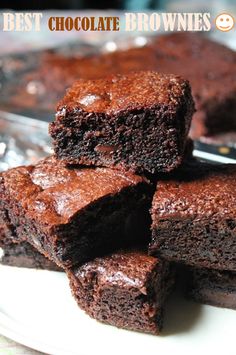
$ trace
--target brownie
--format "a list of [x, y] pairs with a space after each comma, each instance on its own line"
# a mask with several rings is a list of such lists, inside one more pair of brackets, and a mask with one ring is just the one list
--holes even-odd
[[27, 242], [23, 242], [19, 243], [14, 243], [8, 244], [3, 247], [0, 247], [0, 251], [2, 248], [2, 255], [0, 259], [0, 263], [4, 265], [19, 267], [29, 268], [42, 269], [54, 271], [63, 271], [58, 266], [40, 253], [32, 246]]
[[236, 211], [235, 207], [236, 197], [236, 165], [219, 165], [199, 162], [194, 160], [187, 163], [176, 171], [168, 176], [164, 177], [157, 182], [157, 187], [153, 199], [151, 212], [152, 218], [152, 238], [149, 248], [150, 254], [159, 256], [165, 259], [199, 267], [211, 268], [221, 270], [229, 270], [236, 271]]
[[148, 209], [151, 202], [152, 186], [145, 178], [132, 174], [105, 168], [78, 168], [74, 167], [70, 169], [63, 166], [52, 156], [43, 160], [34, 166], [24, 166], [8, 170], [0, 175], [0, 224], [9, 224], [10, 237], [12, 241], [27, 241], [61, 267], [69, 267], [76, 264], [80, 264], [103, 254], [128, 245], [142, 242], [147, 243], [149, 238], [149, 220]]
[[6, 223], [7, 222], [6, 211], [5, 211], [4, 215], [2, 212], [2, 216], [0, 224], [0, 248], [13, 243], [12, 235], [12, 230], [11, 225]]
[[12, 242], [11, 238], [8, 238], [6, 234], [7, 227], [3, 225], [0, 225], [0, 263], [4, 265], [19, 267], [32, 268], [49, 270], [56, 271], [61, 271], [61, 269], [54, 263], [40, 253], [32, 246], [29, 243], [25, 242], [16, 243]]
[[174, 277], [170, 270], [168, 263], [147, 255], [143, 251], [138, 250], [134, 251], [122, 251], [102, 258], [98, 258], [79, 267], [67, 270], [67, 274], [70, 280], [70, 285], [74, 296], [79, 306], [89, 314], [93, 318], [97, 320], [117, 327], [154, 334], [158, 334], [162, 328], [163, 316], [163, 305], [174, 283]]
[[212, 269], [200, 268], [190, 268], [188, 278], [189, 276], [189, 280], [187, 288], [187, 297], [199, 302], [211, 305], [220, 307], [236, 309], [236, 273], [232, 271], [221, 271]]
[[188, 82], [179, 77], [171, 75], [162, 75], [155, 72], [146, 71], [123, 75], [118, 75], [99, 80], [79, 80], [71, 88], [58, 106], [55, 121], [50, 124], [50, 133], [53, 139], [55, 154], [57, 158], [68, 164], [76, 164], [114, 167], [138, 173], [148, 172], [153, 173], [170, 171], [179, 166], [183, 160], [187, 136], [194, 107], [190, 87]]
[[187, 138], [185, 149], [183, 161], [182, 165], [180, 167], [181, 169], [184, 163], [189, 161], [190, 160], [196, 159], [193, 155], [194, 147], [194, 143], [193, 141], [189, 136], [188, 139]]

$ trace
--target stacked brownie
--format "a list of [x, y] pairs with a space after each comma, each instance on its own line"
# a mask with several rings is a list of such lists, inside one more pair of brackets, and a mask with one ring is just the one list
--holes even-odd
[[[22, 167], [12, 169], [1, 174], [0, 186], [1, 200], [1, 213], [2, 221], [9, 226], [10, 237], [14, 241], [28, 241], [47, 257], [51, 259], [61, 267], [69, 267], [75, 264], [80, 264], [102, 254], [124, 246], [128, 246], [134, 242], [140, 243], [147, 237], [148, 229], [148, 210], [151, 200], [152, 187], [145, 178], [132, 174], [105, 168], [71, 168], [64, 166], [52, 156], [43, 160], [34, 166]], [[137, 223], [132, 223], [137, 218]]]
[[[100, 80], [79, 80], [70, 89], [63, 100], [59, 103], [55, 121], [50, 126], [50, 132], [53, 138], [54, 148], [54, 155], [45, 159], [33, 166], [23, 166], [0, 173], [0, 223], [2, 227], [1, 240], [5, 254], [3, 261], [16, 263], [17, 257], [25, 251], [38, 260], [38, 254], [33, 255], [32, 247], [65, 271], [69, 278], [73, 294], [81, 308], [95, 319], [120, 327], [157, 334], [162, 327], [163, 305], [174, 283], [174, 272], [167, 261], [148, 255], [147, 250], [151, 220], [149, 211], [155, 187], [154, 182], [158, 173], [167, 173], [179, 167], [191, 150], [187, 137], [194, 108], [190, 87], [187, 81], [178, 76], [147, 71], [121, 75], [110, 76]], [[45, 268], [52, 268], [45, 261]], [[21, 262], [22, 266], [27, 266], [26, 262]]]
[[53, 139], [54, 148], [56, 157], [67, 164], [91, 165], [113, 167], [137, 173], [149, 173], [168, 172], [179, 166], [183, 160], [187, 137], [194, 108], [190, 87], [187, 81], [178, 76], [170, 75], [164, 75], [148, 71], [112, 76], [106, 79], [94, 80], [80, 80], [75, 83], [58, 105], [55, 122], [50, 124], [50, 133]]
[[[53, 139], [54, 154], [33, 166], [24, 166], [9, 170], [0, 175], [0, 221], [1, 231], [0, 240], [9, 261], [23, 247], [32, 254], [32, 246], [39, 253], [65, 271], [70, 281], [72, 292], [79, 306], [92, 317], [100, 321], [123, 328], [158, 334], [162, 326], [164, 303], [174, 283], [174, 262], [186, 265], [190, 278], [188, 294], [195, 299], [217, 305], [234, 307], [236, 260], [236, 216], [235, 212], [236, 166], [214, 165], [194, 160], [191, 156], [192, 145], [188, 138], [192, 115], [195, 111], [189, 82], [181, 77], [173, 74], [162, 74], [151, 71], [138, 71], [130, 73], [106, 76], [102, 79], [90, 80], [81, 79], [75, 82], [58, 105], [55, 120], [50, 125], [49, 131]], [[166, 49], [171, 57], [171, 46]], [[152, 218], [151, 236], [148, 235]], [[52, 268], [45, 262], [46, 268]], [[223, 295], [227, 296], [224, 304]]]

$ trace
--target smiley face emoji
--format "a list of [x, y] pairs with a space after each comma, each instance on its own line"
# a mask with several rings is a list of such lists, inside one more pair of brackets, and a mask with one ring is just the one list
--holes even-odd
[[215, 22], [217, 29], [218, 29], [224, 32], [230, 31], [234, 26], [234, 19], [231, 15], [226, 13], [222, 13], [216, 17]]

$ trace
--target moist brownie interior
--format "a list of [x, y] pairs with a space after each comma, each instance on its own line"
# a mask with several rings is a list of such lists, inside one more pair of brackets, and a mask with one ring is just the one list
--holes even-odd
[[162, 328], [163, 316], [163, 306], [168, 295], [173, 287], [174, 281], [174, 275], [170, 270], [168, 263], [146, 255], [141, 249], [134, 251], [123, 251], [112, 254], [102, 258], [98, 258], [79, 267], [67, 271], [73, 294], [79, 306], [87, 312], [92, 317], [102, 322], [132, 330], [141, 331], [154, 334], [158, 334]]
[[190, 268], [188, 270], [188, 275], [187, 296], [195, 301], [215, 306], [226, 308], [236, 309], [236, 273], [231, 271], [222, 271], [210, 269]]

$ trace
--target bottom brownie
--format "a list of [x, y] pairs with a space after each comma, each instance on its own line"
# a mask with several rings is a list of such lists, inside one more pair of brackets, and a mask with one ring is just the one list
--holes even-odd
[[147, 255], [142, 251], [132, 251], [128, 252], [119, 252], [102, 258], [98, 258], [77, 268], [67, 270], [67, 274], [70, 280], [70, 285], [74, 296], [79, 306], [89, 314], [93, 318], [102, 322], [122, 328], [155, 334], [159, 333], [162, 327], [163, 317], [163, 304], [174, 283], [174, 278], [167, 263], [153, 257]]
[[227, 308], [236, 309], [236, 272], [212, 270], [208, 269], [191, 268], [188, 275], [189, 279], [187, 289], [187, 297], [199, 302], [215, 306]]
[[0, 263], [4, 265], [29, 268], [43, 269], [57, 271], [62, 271], [56, 264], [52, 262], [41, 254], [32, 246], [28, 242], [14, 243], [10, 242], [4, 233], [6, 230], [6, 226], [0, 225]]

